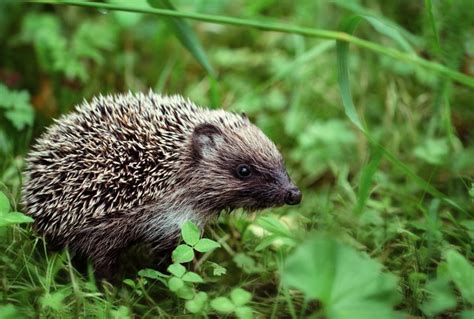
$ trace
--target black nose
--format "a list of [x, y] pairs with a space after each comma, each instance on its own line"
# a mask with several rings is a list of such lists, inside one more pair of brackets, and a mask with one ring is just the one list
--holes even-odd
[[300, 190], [298, 188], [294, 187], [289, 189], [286, 195], [285, 202], [286, 204], [291, 205], [295, 205], [300, 203], [301, 202], [302, 194]]

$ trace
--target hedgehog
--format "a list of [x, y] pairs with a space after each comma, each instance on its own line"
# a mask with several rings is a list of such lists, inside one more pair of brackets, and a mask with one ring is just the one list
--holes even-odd
[[34, 229], [57, 247], [66, 247], [90, 259], [97, 274], [106, 275], [114, 272], [120, 254], [135, 243], [148, 243], [152, 252], [159, 252], [178, 245], [181, 224], [190, 220], [201, 228], [222, 212], [229, 212], [239, 208], [252, 212], [271, 207], [298, 204], [301, 200], [301, 192], [290, 179], [281, 155], [274, 143], [243, 114], [201, 107], [179, 95], [167, 96], [150, 93], [128, 93], [94, 97], [90, 102], [85, 101], [72, 112], [59, 118], [38, 139], [27, 156], [22, 202], [26, 213], [34, 218]]

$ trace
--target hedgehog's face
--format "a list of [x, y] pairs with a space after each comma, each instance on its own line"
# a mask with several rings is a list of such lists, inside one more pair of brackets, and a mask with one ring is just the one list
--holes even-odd
[[298, 204], [301, 200], [302, 195], [298, 188], [292, 183], [288, 175], [281, 156], [275, 145], [255, 126], [246, 121], [241, 125], [232, 125], [221, 130], [220, 126], [207, 123], [202, 124], [195, 128], [192, 139], [193, 177], [199, 179], [196, 200], [200, 208], [205, 209], [209, 207], [219, 210], [224, 209], [230, 210], [241, 207], [250, 211], [287, 204], [292, 205]]

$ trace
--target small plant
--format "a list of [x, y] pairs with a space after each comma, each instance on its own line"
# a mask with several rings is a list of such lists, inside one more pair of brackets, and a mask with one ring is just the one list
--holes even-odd
[[268, 236], [264, 237], [254, 250], [258, 251], [263, 250], [272, 245], [276, 245], [291, 248], [295, 246], [297, 242], [295, 236], [286, 225], [277, 218], [273, 216], [262, 216], [257, 219], [256, 224], [267, 232]]
[[17, 130], [21, 130], [24, 128], [33, 124], [34, 114], [33, 109], [30, 103], [30, 97], [28, 92], [24, 90], [19, 91], [11, 90], [0, 82], [0, 109], [4, 109], [4, 115], [9, 121]]
[[71, 34], [64, 34], [64, 30], [61, 26], [59, 19], [55, 15], [45, 14], [29, 13], [24, 18], [19, 39], [21, 43], [33, 44], [39, 64], [44, 71], [61, 73], [68, 79], [76, 79], [84, 82], [88, 80], [90, 76], [88, 66], [91, 61], [96, 65], [103, 65], [106, 61], [106, 52], [113, 50], [115, 46], [116, 38], [116, 28], [112, 26], [102, 24], [99, 22], [86, 22], [82, 24]]
[[200, 239], [200, 232], [197, 226], [191, 222], [187, 221], [189, 222], [184, 223], [181, 230], [182, 237], [185, 243], [180, 245], [176, 247], [172, 254], [173, 261], [177, 263], [182, 263], [189, 262], [193, 260], [195, 255], [193, 250], [203, 253], [211, 251], [216, 248], [220, 247], [220, 244], [212, 240], [204, 238]]
[[[189, 220], [181, 226], [181, 233], [184, 243], [176, 247], [172, 253], [173, 263], [167, 267], [168, 274], [164, 274], [156, 270], [150, 269], [144, 269], [138, 272], [139, 276], [157, 280], [163, 284], [180, 299], [185, 299], [185, 309], [189, 312], [195, 314], [203, 313], [208, 310], [209, 306], [220, 313], [230, 314], [233, 313], [239, 318], [252, 318], [252, 308], [247, 305], [251, 299], [252, 295], [248, 292], [240, 288], [236, 288], [231, 291], [230, 298], [220, 296], [213, 299], [209, 302], [209, 294], [203, 291], [198, 291], [195, 284], [204, 283], [204, 280], [197, 272], [189, 271], [181, 264], [191, 262], [195, 257], [195, 251], [203, 253], [209, 252], [221, 246], [218, 242], [205, 238], [201, 238], [199, 228]], [[219, 276], [227, 272], [224, 267], [217, 265], [213, 265], [215, 275]], [[123, 282], [132, 288], [137, 289], [139, 285], [135, 284], [132, 280], [127, 279]], [[142, 284], [148, 282], [142, 278]]]
[[285, 267], [282, 276], [283, 281], [286, 285], [297, 288], [304, 293], [306, 298], [320, 301], [323, 307], [312, 315], [334, 319], [401, 318], [401, 314], [393, 310], [399, 299], [399, 295], [397, 291], [397, 277], [393, 274], [382, 272], [382, 265], [366, 256], [332, 239], [317, 236], [297, 248], [293, 254], [287, 258]]
[[[474, 306], [474, 268], [466, 258], [453, 249], [449, 249], [443, 254], [446, 261], [438, 265], [436, 278], [428, 282], [425, 288], [428, 294], [428, 298], [421, 306], [422, 311], [429, 317], [433, 317], [447, 310], [455, 309], [458, 304], [456, 298], [456, 294], [453, 289], [452, 284], [456, 287], [465, 303]], [[464, 310], [461, 314], [461, 318], [472, 318], [474, 310]]]
[[29, 223], [34, 222], [32, 218], [23, 214], [19, 212], [10, 212], [10, 204], [7, 196], [2, 192], [0, 192], [0, 227], [4, 227], [19, 224], [25, 223]]
[[[3, 230], [7, 227], [19, 224], [25, 223], [29, 223], [33, 222], [33, 219], [19, 212], [10, 212], [10, 203], [7, 196], [2, 192], [0, 192], [0, 236], [4, 235], [3, 234]], [[16, 307], [11, 304], [2, 304], [0, 307], [0, 318], [18, 318], [19, 314]]]
[[[167, 286], [169, 290], [176, 294], [180, 298], [188, 300], [202, 300], [202, 294], [198, 296], [193, 284], [205, 282], [199, 274], [188, 270], [181, 264], [187, 263], [193, 260], [195, 256], [194, 250], [201, 252], [209, 252], [221, 246], [220, 244], [212, 240], [204, 238], [200, 239], [200, 230], [193, 222], [187, 221], [181, 228], [181, 234], [185, 243], [178, 246], [173, 250], [172, 254], [173, 264], [169, 265], [167, 269], [169, 275], [160, 272], [152, 269], [144, 269], [139, 272], [140, 276], [159, 280]], [[130, 280], [124, 281], [128, 286], [136, 287]]]
[[212, 300], [210, 304], [212, 308], [221, 313], [226, 314], [235, 314], [235, 316], [242, 319], [250, 318], [254, 317], [252, 316], [253, 310], [248, 304], [252, 298], [252, 294], [247, 291], [240, 288], [234, 288], [230, 294], [230, 298], [226, 297], [219, 297]]

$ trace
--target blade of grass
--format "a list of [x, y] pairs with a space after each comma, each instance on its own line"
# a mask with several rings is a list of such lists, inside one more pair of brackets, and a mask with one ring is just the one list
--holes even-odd
[[353, 213], [357, 216], [361, 214], [370, 195], [370, 188], [372, 184], [373, 177], [378, 169], [383, 154], [381, 149], [377, 147], [372, 147], [372, 158], [370, 162], [362, 169], [357, 197], [357, 202]]
[[433, 11], [432, 0], [425, 0], [425, 5], [427, 9], [428, 14], [430, 23], [435, 41], [435, 48], [437, 52], [438, 55], [441, 55], [441, 49], [439, 35], [437, 30], [436, 23], [434, 18]]
[[[410, 169], [407, 165], [402, 162], [392, 153], [381, 145], [372, 137], [367, 129], [363, 126], [354, 106], [352, 96], [349, 79], [348, 58], [348, 49], [349, 43], [341, 41], [337, 41], [336, 47], [337, 51], [338, 82], [340, 87], [342, 100], [345, 112], [349, 118], [365, 135], [371, 144], [378, 148], [385, 158], [386, 158], [406, 175], [412, 179], [422, 189], [435, 197], [440, 199], [449, 205], [467, 214], [467, 211], [455, 202], [449, 199], [446, 195], [439, 191], [426, 181]], [[341, 22], [341, 28], [344, 32], [353, 33], [364, 17], [362, 16], [350, 16]]]
[[[198, 62], [213, 78], [216, 74], [208, 59], [206, 54], [197, 37], [192, 29], [188, 23], [184, 20], [179, 18], [166, 18], [167, 23], [182, 44], [194, 57]], [[149, 5], [155, 8], [161, 8], [169, 10], [176, 11], [176, 10], [169, 0], [148, 0]]]
[[158, 80], [153, 89], [157, 92], [163, 92], [167, 81], [169, 78], [172, 70], [176, 62], [176, 58], [174, 57], [169, 60], [168, 60], [159, 76]]
[[209, 105], [213, 108], [217, 108], [220, 104], [220, 99], [219, 84], [215, 77], [209, 77], [210, 94], [211, 102], [210, 100], [211, 105]]
[[[299, 55], [295, 56], [294, 60], [281, 67], [281, 68], [276, 74], [266, 81], [256, 87], [251, 91], [246, 92], [243, 96], [241, 100], [245, 100], [251, 96], [260, 94], [262, 92], [266, 91], [282, 79], [283, 79], [291, 73], [295, 73], [300, 69], [306, 67], [306, 64], [318, 57], [318, 56], [335, 47], [335, 42], [331, 40], [325, 40], [320, 43], [309, 50]], [[292, 93], [294, 95], [298, 95], [298, 89], [295, 87]]]
[[438, 63], [429, 61], [413, 54], [409, 54], [353, 36], [347, 32], [331, 31], [319, 29], [302, 27], [280, 23], [263, 22], [255, 20], [215, 15], [202, 14], [198, 13], [188, 13], [165, 9], [148, 9], [94, 2], [87, 2], [66, 0], [59, 2], [52, 0], [29, 0], [26, 2], [33, 3], [44, 4], [67, 5], [86, 7], [109, 10], [113, 10], [142, 13], [173, 17], [179, 17], [219, 24], [223, 24], [256, 28], [261, 30], [274, 31], [286, 33], [299, 34], [303, 36], [337, 40], [341, 42], [351, 43], [374, 52], [382, 54], [398, 60], [417, 65], [470, 87], [474, 88], [474, 78], [458, 72]]
[[413, 45], [419, 45], [422, 41], [419, 36], [412, 33], [394, 21], [393, 21], [382, 15], [377, 11], [363, 6], [356, 1], [338, 0], [331, 0], [330, 2], [344, 9], [352, 11], [354, 15], [358, 15], [369, 16], [373, 17], [380, 21], [385, 25], [395, 29], [406, 39]]
[[278, 309], [279, 303], [279, 296], [280, 296], [282, 292], [282, 288], [283, 284], [280, 282], [278, 285], [278, 289], [274, 304], [273, 305], [272, 312], [270, 318], [271, 319], [272, 319], [276, 318], [276, 314]]
[[371, 24], [373, 28], [377, 30], [380, 33], [392, 39], [406, 52], [414, 54], [415, 51], [408, 41], [407, 41], [397, 29], [389, 25], [385, 24], [375, 17], [366, 15], [363, 15], [364, 19]]
[[296, 314], [296, 310], [295, 310], [291, 296], [287, 287], [283, 286], [283, 288], [284, 296], [286, 300], [288, 305], [288, 309], [292, 319], [294, 319], [298, 318]]
[[295, 72], [299, 68], [305, 67], [307, 63], [313, 60], [327, 51], [333, 49], [335, 46], [335, 42], [327, 40], [328, 41], [323, 41], [309, 50], [296, 56], [292, 61], [283, 67], [263, 85], [256, 90], [259, 91], [263, 91], [269, 88], [276, 83], [290, 74]]
[[[350, 87], [348, 59], [348, 48], [349, 44], [346, 42], [338, 41], [336, 47], [338, 71], [338, 82], [340, 87], [342, 100], [345, 113], [348, 117], [361, 131], [366, 132], [366, 131], [362, 124], [358, 115], [354, 104], [353, 103], [352, 92]], [[362, 19], [361, 16], [353, 16], [341, 22], [341, 29], [348, 33], [353, 33]]]
[[[451, 109], [449, 95], [450, 97], [450, 90], [451, 82], [449, 79], [445, 79], [440, 82], [437, 95], [435, 102], [435, 110], [441, 113], [442, 122], [449, 139], [451, 146], [455, 147], [456, 141], [453, 125], [451, 121]], [[443, 51], [441, 45], [438, 29], [434, 15], [433, 8], [432, 0], [425, 0], [425, 5], [432, 31], [434, 39], [434, 48], [436, 56], [440, 59], [445, 63], [450, 63], [443, 58]]]

